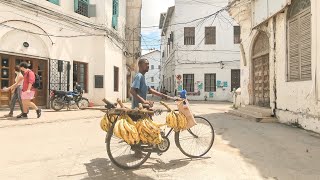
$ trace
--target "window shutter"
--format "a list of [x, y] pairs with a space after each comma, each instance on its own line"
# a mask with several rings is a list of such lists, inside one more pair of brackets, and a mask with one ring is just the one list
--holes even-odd
[[205, 27], [205, 44], [216, 44], [216, 27]]
[[59, 5], [59, 3], [60, 5], [59, 0], [50, 0], [48, 1], [54, 4]]
[[118, 29], [118, 25], [119, 9], [119, 0], [113, 0], [113, 11], [112, 22], [112, 26], [114, 29]]
[[77, 11], [79, 7], [79, 0], [74, 0], [74, 11]]
[[288, 30], [289, 36], [289, 80], [293, 81], [295, 80], [299, 80], [300, 78], [300, 68], [299, 45], [299, 20], [297, 17], [289, 22], [289, 26]]
[[307, 14], [301, 16], [300, 21], [300, 44], [301, 62], [301, 80], [308, 80], [312, 79], [311, 70], [311, 13], [307, 13]]

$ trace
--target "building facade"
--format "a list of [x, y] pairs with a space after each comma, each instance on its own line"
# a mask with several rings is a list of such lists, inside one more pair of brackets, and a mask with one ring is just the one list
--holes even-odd
[[243, 1], [230, 1], [230, 15], [241, 25], [241, 99], [241, 106], [252, 105], [268, 108], [281, 122], [295, 125], [305, 129], [320, 132], [320, 117], [319, 70], [320, 56], [319, 52], [320, 42], [320, 36], [319, 32], [320, 28], [319, 10], [320, 4], [317, 0], [281, 0], [274, 3], [267, 0]]
[[167, 12], [161, 14], [159, 27], [162, 29], [161, 46], [161, 86], [168, 90], [172, 95], [176, 95], [184, 89], [188, 92], [188, 99], [193, 100], [209, 100], [228, 101], [232, 100], [232, 90], [237, 89], [240, 85], [240, 73], [239, 69], [240, 55], [239, 47], [240, 33], [240, 28], [229, 16], [227, 12], [222, 10], [228, 3], [228, 1], [208, 1], [198, 2], [194, 1], [186, 3], [181, 0], [175, 0], [175, 7], [170, 7]]
[[[1, 73], [0, 78], [1, 88], [9, 86], [14, 82], [14, 66], [23, 61], [30, 63], [32, 70], [39, 74], [41, 78], [41, 87], [37, 92], [37, 97], [34, 101], [41, 106], [49, 106], [49, 89], [64, 90], [72, 90], [75, 83], [77, 82], [84, 88], [86, 97], [96, 104], [101, 104], [104, 97], [114, 101], [118, 98], [125, 100], [126, 96], [126, 76], [127, 72], [126, 63], [126, 43], [125, 38], [126, 16], [126, 1], [112, 0], [99, 1], [95, 0], [71, 0], [67, 1], [59, 0], [38, 1], [32, 0], [22, 0], [20, 1], [2, 1], [0, 4], [1, 13], [0, 24], [0, 69]], [[10, 93], [4, 92], [0, 92], [0, 107], [7, 106], [10, 100]]]
[[126, 31], [126, 40], [127, 54], [129, 54], [125, 57], [127, 58], [126, 64], [127, 72], [126, 76], [127, 82], [127, 92], [126, 97], [129, 98], [131, 97], [130, 93], [130, 89], [134, 76], [138, 70], [137, 63], [138, 60], [141, 55], [141, 18], [142, 0], [129, 0], [131, 1], [126, 1], [127, 5]]
[[155, 50], [145, 54], [140, 58], [144, 58], [148, 60], [149, 62], [149, 71], [145, 76], [148, 86], [156, 90], [160, 91], [160, 60], [161, 54], [159, 50]]

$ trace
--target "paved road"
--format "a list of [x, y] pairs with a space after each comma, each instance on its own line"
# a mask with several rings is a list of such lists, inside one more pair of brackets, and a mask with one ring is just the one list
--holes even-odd
[[[51, 114], [49, 120], [43, 118], [41, 123], [35, 120], [27, 126], [23, 124], [16, 126], [7, 126], [0, 129], [0, 179], [46, 180], [79, 179], [89, 180], [108, 179], [187, 179], [253, 179], [289, 179], [320, 179], [320, 139], [319, 135], [280, 124], [263, 124], [228, 115], [224, 112], [232, 105], [223, 103], [211, 104], [207, 103], [192, 104], [192, 108], [196, 114], [201, 114], [207, 117], [215, 127], [217, 136], [213, 148], [204, 159], [188, 159], [176, 148], [173, 140], [170, 150], [161, 156], [153, 155], [150, 160], [138, 170], [126, 171], [120, 169], [111, 164], [107, 156], [104, 143], [105, 133], [100, 130], [99, 123], [99, 112], [94, 113], [91, 118], [87, 117], [90, 112], [82, 111], [75, 112], [80, 117], [56, 121], [54, 117], [63, 117], [65, 112]], [[87, 115], [85, 119], [81, 118], [80, 113]]]

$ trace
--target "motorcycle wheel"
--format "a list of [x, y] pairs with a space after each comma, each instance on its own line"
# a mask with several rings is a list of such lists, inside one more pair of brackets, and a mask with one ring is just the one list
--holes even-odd
[[64, 108], [64, 104], [62, 99], [60, 98], [55, 98], [51, 101], [51, 105], [52, 109], [56, 110], [54, 111], [59, 111]]
[[82, 98], [81, 100], [77, 102], [77, 105], [79, 109], [81, 109], [89, 107], [89, 101], [86, 99]]

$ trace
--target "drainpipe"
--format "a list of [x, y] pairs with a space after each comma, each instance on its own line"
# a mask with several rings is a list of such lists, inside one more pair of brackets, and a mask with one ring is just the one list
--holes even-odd
[[274, 58], [274, 86], [273, 90], [274, 94], [274, 103], [273, 116], [276, 117], [277, 101], [277, 87], [276, 76], [277, 78], [276, 73], [276, 16], [274, 16], [273, 19], [273, 37], [274, 35], [273, 39], [274, 43], [273, 44], [273, 48], [274, 52], [273, 50], [274, 55], [273, 60]]

